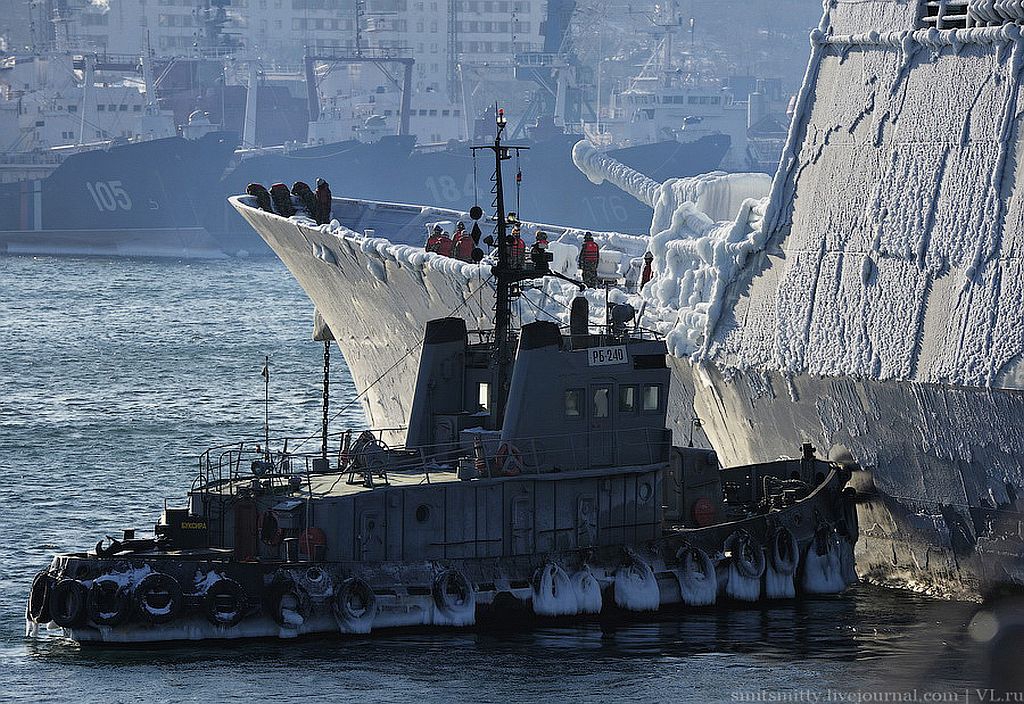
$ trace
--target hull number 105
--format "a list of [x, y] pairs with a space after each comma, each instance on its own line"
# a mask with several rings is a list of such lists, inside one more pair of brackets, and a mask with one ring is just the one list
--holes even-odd
[[613, 347], [599, 347], [588, 350], [589, 358], [589, 366], [599, 366], [623, 364], [627, 362], [628, 358], [625, 346], [615, 346]]
[[86, 182], [86, 186], [98, 210], [110, 212], [117, 210], [131, 211], [132, 207], [132, 200], [122, 184], [121, 180]]

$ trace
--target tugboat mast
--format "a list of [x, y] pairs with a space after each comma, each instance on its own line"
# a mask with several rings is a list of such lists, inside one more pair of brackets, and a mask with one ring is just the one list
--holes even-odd
[[472, 146], [472, 150], [492, 150], [495, 161], [495, 195], [497, 248], [498, 260], [492, 271], [496, 281], [496, 298], [494, 338], [496, 361], [496, 391], [494, 403], [494, 412], [496, 423], [499, 427], [503, 421], [515, 351], [516, 338], [512, 331], [512, 301], [518, 292], [517, 283], [525, 278], [534, 278], [513, 266], [511, 240], [508, 232], [504, 198], [502, 171], [502, 162], [511, 158], [514, 150], [516, 154], [529, 147], [514, 145], [503, 145], [501, 139], [507, 124], [503, 109], [496, 107], [496, 135], [492, 145]]

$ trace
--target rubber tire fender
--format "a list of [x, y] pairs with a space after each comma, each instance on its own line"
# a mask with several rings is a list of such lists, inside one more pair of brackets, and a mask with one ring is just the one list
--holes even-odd
[[311, 609], [309, 596], [305, 589], [291, 576], [279, 574], [275, 576], [269, 588], [264, 601], [267, 612], [279, 626], [292, 626], [285, 621], [282, 610], [284, 600], [290, 596], [294, 598], [295, 606], [294, 611], [300, 615], [304, 621], [308, 619]]
[[740, 574], [748, 578], [757, 579], [763, 575], [766, 565], [765, 551], [760, 545], [753, 541], [752, 537], [745, 530], [739, 530], [728, 537], [725, 542], [725, 549], [732, 553], [732, 560]]
[[711, 580], [717, 580], [715, 564], [706, 551], [700, 547], [693, 545], [687, 545], [680, 548], [677, 552], [677, 558], [681, 565], [683, 574], [687, 575], [688, 580], [690, 575], [699, 571], [704, 574], [706, 579]]
[[[203, 610], [207, 618], [215, 626], [232, 627], [238, 624], [246, 615], [248, 603], [248, 598], [240, 584], [234, 580], [226, 577], [222, 577], [212, 584], [207, 590], [203, 598]], [[222, 596], [233, 600], [234, 610], [226, 612], [222, 611], [218, 608], [218, 601]]]
[[799, 565], [800, 555], [799, 545], [793, 533], [786, 526], [778, 526], [772, 532], [769, 538], [769, 544], [770, 548], [769, 555], [773, 570], [778, 574], [788, 576], [795, 574]]
[[[152, 624], [162, 624], [172, 621], [181, 611], [183, 604], [183, 593], [178, 581], [173, 577], [164, 573], [153, 572], [143, 578], [133, 589], [133, 597], [137, 611], [142, 618]], [[160, 609], [151, 605], [148, 600], [149, 596], [155, 592], [165, 592], [168, 599], [166, 609]]]
[[[121, 624], [131, 615], [131, 600], [129, 592], [125, 586], [106, 576], [101, 576], [94, 580], [88, 590], [87, 609], [89, 620], [99, 626], [115, 626]], [[113, 610], [103, 610], [109, 605], [102, 603], [102, 600], [111, 600], [109, 606], [113, 606]]]
[[55, 584], [50, 594], [50, 608], [52, 621], [62, 628], [73, 628], [83, 625], [85, 621], [88, 590], [82, 583], [74, 579], [62, 579]]
[[[332, 610], [336, 617], [343, 623], [352, 623], [367, 619], [373, 619], [376, 615], [378, 606], [375, 594], [367, 582], [357, 577], [352, 577], [344, 581], [332, 600]], [[361, 609], [353, 606], [353, 599], [357, 599], [363, 605]]]
[[[448, 614], [457, 614], [471, 607], [473, 594], [472, 585], [462, 572], [456, 569], [446, 569], [436, 576], [433, 585], [432, 592], [435, 603], [439, 609]], [[453, 592], [461, 596], [462, 604], [458, 603], [457, 597], [453, 596]]]
[[50, 599], [52, 590], [57, 581], [46, 570], [40, 572], [34, 577], [31, 587], [26, 613], [29, 619], [36, 623], [44, 624], [50, 622], [51, 618]]

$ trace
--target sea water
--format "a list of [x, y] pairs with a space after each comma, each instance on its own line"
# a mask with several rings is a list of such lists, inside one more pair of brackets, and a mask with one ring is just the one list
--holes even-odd
[[[167, 499], [180, 504], [195, 473], [198, 454], [208, 446], [262, 435], [264, 415], [263, 359], [270, 356], [270, 434], [309, 436], [318, 433], [323, 347], [311, 340], [312, 306], [281, 264], [271, 260], [196, 262], [0, 257], [0, 700], [97, 702], [334, 701], [782, 701], [803, 701], [858, 692], [953, 693], [961, 697], [986, 684], [986, 655], [968, 634], [975, 605], [933, 601], [899, 592], [860, 585], [844, 595], [785, 602], [686, 609], [625, 623], [590, 621], [517, 629], [398, 633], [298, 641], [237, 642], [125, 648], [81, 648], [57, 638], [26, 640], [23, 615], [31, 578], [56, 552], [91, 548], [98, 539], [133, 527], [148, 533]], [[363, 420], [342, 358], [334, 350], [332, 404], [341, 413], [333, 428], [357, 427]]]

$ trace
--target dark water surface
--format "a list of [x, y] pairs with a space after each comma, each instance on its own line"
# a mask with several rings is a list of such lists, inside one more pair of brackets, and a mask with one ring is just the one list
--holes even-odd
[[[678, 612], [669, 618], [631, 624], [584, 623], [495, 631], [410, 632], [354, 639], [181, 645], [173, 647], [83, 650], [58, 639], [25, 640], [23, 612], [30, 579], [58, 551], [87, 549], [103, 536], [131, 526], [149, 532], [167, 498], [183, 500], [202, 448], [263, 433], [263, 355], [271, 355], [273, 433], [315, 433], [318, 421], [322, 348], [310, 340], [312, 305], [280, 264], [268, 260], [188, 263], [93, 259], [0, 258], [0, 700], [129, 702], [200, 701], [644, 701], [845, 701], [850, 693], [944, 694], [944, 701], [981, 701], [974, 689], [986, 680], [986, 662], [965, 628], [975, 612], [974, 605], [937, 602], [864, 585], [844, 596], [774, 606]], [[355, 395], [338, 354], [332, 395], [336, 409]], [[359, 426], [362, 414], [355, 405], [335, 427]]]

